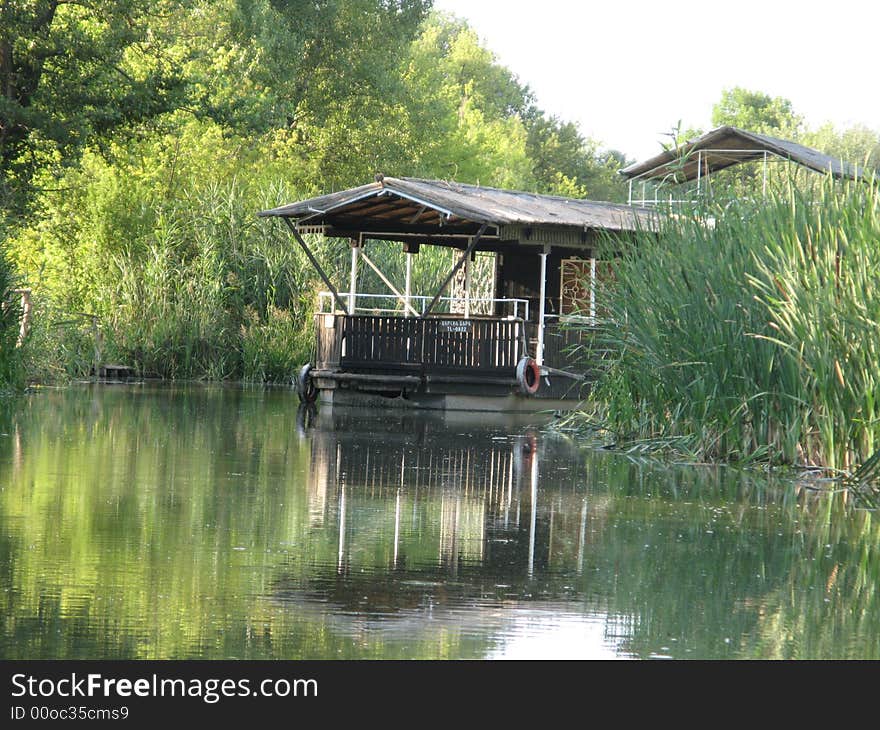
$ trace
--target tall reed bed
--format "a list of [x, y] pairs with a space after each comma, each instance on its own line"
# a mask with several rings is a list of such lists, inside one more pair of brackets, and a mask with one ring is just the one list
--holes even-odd
[[[255, 213], [303, 195], [267, 181], [204, 181], [188, 179], [173, 196], [166, 196], [150, 181], [122, 178], [100, 165], [55, 213], [47, 212], [31, 231], [15, 241], [15, 250], [34, 287], [37, 309], [25, 359], [30, 377], [43, 382], [91, 374], [98, 358], [92, 315], [100, 327], [100, 360], [131, 365], [144, 375], [175, 379], [286, 381], [310, 358], [314, 329], [312, 314], [323, 282], [283, 225], [274, 220], [259, 219]], [[350, 259], [349, 241], [310, 237], [309, 245], [338, 288], [348, 289]], [[449, 250], [424, 248], [413, 266], [414, 292], [433, 292], [452, 265]], [[405, 257], [399, 244], [369, 242], [369, 257], [403, 289]], [[388, 289], [365, 265], [360, 267], [359, 290], [380, 293]]]
[[[102, 312], [108, 338], [108, 348], [114, 356], [137, 364], [144, 373], [167, 378], [243, 379], [260, 381], [287, 380], [307, 357], [309, 341], [307, 331], [314, 300], [315, 278], [298, 250], [281, 229], [255, 218], [261, 202], [254, 192], [232, 184], [206, 186], [160, 209], [143, 247], [115, 254], [110, 264], [118, 274], [116, 287], [103, 293], [108, 301]], [[271, 191], [260, 191], [262, 197], [271, 197]]]
[[595, 389], [596, 419], [620, 441], [652, 439], [676, 443], [702, 458], [737, 460], [758, 458], [783, 463], [815, 463], [846, 470], [868, 458], [880, 445], [880, 376], [880, 193], [875, 182], [843, 184], [829, 180], [807, 192], [791, 187], [775, 191], [762, 203], [731, 203], [711, 216], [665, 216], [659, 235], [644, 233], [613, 262], [613, 274], [600, 292], [607, 304], [607, 317], [600, 334], [601, 344], [614, 352]]
[[4, 239], [0, 237], [0, 389], [14, 385], [20, 378], [20, 360], [16, 345], [19, 334], [19, 324], [21, 313], [19, 296], [12, 291], [16, 285], [16, 279], [12, 265], [6, 254]]

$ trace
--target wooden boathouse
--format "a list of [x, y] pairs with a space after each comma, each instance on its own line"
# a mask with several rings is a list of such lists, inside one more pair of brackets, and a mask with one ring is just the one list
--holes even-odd
[[[597, 246], [601, 236], [625, 236], [655, 227], [655, 212], [632, 206], [550, 196], [443, 181], [378, 176], [369, 184], [264, 211], [259, 216], [282, 218], [325, 284], [315, 319], [315, 357], [300, 370], [297, 383], [302, 400], [336, 404], [357, 404], [485, 411], [535, 411], [573, 408], [582, 399], [589, 377], [573, 352], [588, 334], [596, 319]], [[457, 249], [450, 269], [438, 289], [423, 296], [412, 292], [412, 261], [424, 245]], [[347, 292], [336, 288], [306, 240], [311, 233], [350, 240], [352, 253]], [[395, 283], [370, 259], [368, 244], [373, 241], [400, 242], [406, 255], [405, 281]], [[471, 268], [477, 255], [492, 256], [492, 292], [476, 296], [472, 291]], [[358, 291], [358, 271], [368, 266], [390, 291], [381, 295]], [[393, 300], [394, 308], [378, 309], [376, 297]]]

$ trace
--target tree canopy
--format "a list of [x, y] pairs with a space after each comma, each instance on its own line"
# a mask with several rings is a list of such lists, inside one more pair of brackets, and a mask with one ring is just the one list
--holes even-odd
[[746, 90], [740, 86], [723, 90], [719, 101], [712, 108], [712, 126], [730, 125], [755, 132], [792, 139], [799, 135], [803, 127], [803, 118], [794, 112], [792, 104], [789, 100], [781, 97], [772, 97], [762, 92]]
[[88, 145], [103, 145], [120, 130], [129, 130], [184, 103], [185, 82], [180, 63], [171, 52], [165, 16], [175, 8], [171, 0], [4, 0], [0, 5], [0, 170], [2, 174], [0, 203], [8, 203], [28, 186], [37, 168], [73, 159]]

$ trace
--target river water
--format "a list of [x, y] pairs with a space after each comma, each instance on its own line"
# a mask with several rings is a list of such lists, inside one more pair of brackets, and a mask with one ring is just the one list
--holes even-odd
[[104, 386], [46, 389], [0, 406], [0, 658], [286, 659], [305, 658], [880, 658], [880, 530], [873, 514], [850, 495], [730, 468], [663, 465], [587, 447], [529, 424], [474, 416], [343, 410], [304, 415], [290, 390], [185, 386]]

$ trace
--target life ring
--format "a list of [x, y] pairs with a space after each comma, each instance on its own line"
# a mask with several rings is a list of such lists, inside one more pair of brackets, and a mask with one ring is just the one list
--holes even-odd
[[299, 371], [296, 382], [296, 387], [297, 393], [301, 402], [307, 404], [313, 404], [317, 399], [318, 392], [311, 374], [312, 367], [311, 363], [307, 363]]
[[541, 374], [540, 368], [534, 359], [528, 357], [524, 357], [517, 363], [516, 374], [516, 379], [522, 393], [529, 395], [533, 395], [539, 390]]

